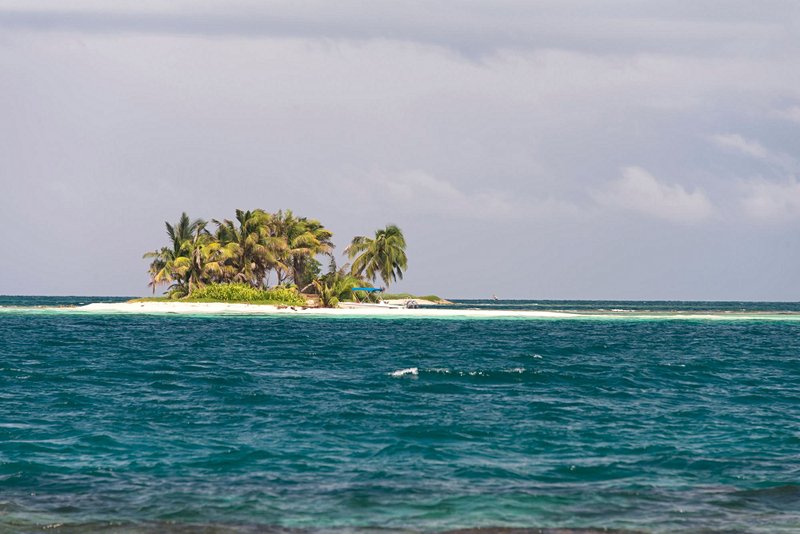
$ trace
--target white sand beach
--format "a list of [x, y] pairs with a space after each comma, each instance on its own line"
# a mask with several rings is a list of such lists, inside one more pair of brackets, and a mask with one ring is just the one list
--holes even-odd
[[242, 315], [290, 315], [360, 317], [366, 316], [387, 317], [473, 317], [477, 318], [512, 317], [565, 318], [579, 316], [572, 313], [541, 311], [489, 310], [441, 308], [429, 307], [412, 309], [388, 306], [343, 304], [341, 308], [310, 308], [247, 304], [178, 302], [141, 302], [95, 303], [74, 308], [79, 311], [114, 313], [154, 314]]

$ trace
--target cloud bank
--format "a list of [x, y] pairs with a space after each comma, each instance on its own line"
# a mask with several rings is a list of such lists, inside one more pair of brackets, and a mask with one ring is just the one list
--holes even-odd
[[[351, 237], [394, 221], [406, 230], [412, 263], [400, 289], [467, 297], [495, 294], [535, 298], [800, 298], [793, 282], [800, 252], [793, 247], [800, 145], [800, 21], [797, 2], [700, 1], [685, 5], [631, 1], [462, 2], [457, 9], [439, 2], [178, 2], [8, 1], [0, 7], [0, 158], [0, 223], [11, 229], [8, 247], [17, 253], [0, 256], [0, 293], [142, 294], [147, 290], [143, 252], [161, 245], [164, 219], [175, 220], [184, 209], [194, 216], [224, 217], [237, 208], [289, 209], [320, 218], [335, 231], [340, 250]], [[689, 256], [707, 272], [726, 273], [711, 280], [686, 267]]]
[[744, 183], [742, 187], [745, 193], [742, 204], [746, 214], [756, 219], [768, 222], [782, 222], [796, 220], [800, 215], [800, 184], [795, 177], [782, 182], [778, 182], [757, 178]]
[[711, 217], [714, 208], [701, 190], [687, 191], [682, 185], [662, 183], [647, 171], [639, 167], [628, 167], [623, 170], [620, 178], [610, 183], [606, 189], [594, 195], [601, 205], [637, 212], [654, 217], [677, 222], [696, 222]]

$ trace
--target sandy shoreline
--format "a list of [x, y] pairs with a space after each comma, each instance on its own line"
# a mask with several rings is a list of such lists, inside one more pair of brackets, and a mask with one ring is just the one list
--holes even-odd
[[655, 312], [651, 311], [611, 310], [574, 311], [570, 310], [530, 310], [462, 308], [451, 306], [429, 306], [410, 309], [398, 306], [358, 305], [343, 302], [342, 307], [334, 309], [228, 303], [169, 301], [141, 302], [130, 301], [129, 302], [95, 303], [84, 305], [40, 306], [0, 306], [0, 314], [13, 313], [102, 314], [196, 316], [263, 316], [342, 318], [372, 318], [381, 319], [404, 318], [435, 319], [520, 319], [606, 321], [643, 321], [660, 320], [705, 321], [779, 321], [800, 322], [800, 312], [763, 312], [700, 311], [696, 312], [674, 311]]
[[95, 312], [149, 314], [202, 314], [225, 315], [271, 315], [322, 316], [421, 317], [472, 317], [481, 318], [504, 317], [559, 318], [577, 317], [577, 314], [545, 311], [486, 310], [439, 308], [429, 306], [413, 309], [375, 306], [330, 308], [311, 308], [225, 303], [165, 302], [122, 302], [120, 303], [95, 303], [73, 308], [78, 311]]
[[370, 306], [331, 308], [311, 308], [265, 305], [222, 303], [178, 302], [135, 302], [95, 303], [79, 306], [49, 307], [45, 306], [23, 307], [0, 307], [0, 312], [58, 313], [133, 314], [198, 316], [279, 316], [292, 317], [366, 318], [493, 319], [528, 319], [625, 321], [654, 320], [735, 321], [783, 321], [800, 322], [800, 313], [729, 312], [663, 313], [622, 311], [616, 312], [595, 312], [583, 313], [567, 311], [481, 309], [460, 309], [448, 306], [429, 306], [411, 309], [400, 307]]

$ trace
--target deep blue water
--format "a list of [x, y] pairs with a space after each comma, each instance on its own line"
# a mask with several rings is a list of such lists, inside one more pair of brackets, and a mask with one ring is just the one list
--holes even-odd
[[[287, 317], [202, 317], [26, 312], [5, 309], [0, 318], [0, 531], [85, 530], [141, 531], [192, 530], [210, 525], [219, 532], [276, 527], [319, 529], [388, 528], [434, 531], [470, 527], [595, 527], [655, 531], [799, 531], [800, 520], [800, 322], [747, 320], [468, 320]], [[521, 309], [699, 311], [797, 311], [796, 305], [737, 303], [527, 303], [505, 303]], [[39, 300], [3, 296], [0, 305], [56, 306], [107, 299]], [[468, 302], [464, 306], [500, 306], [504, 303]]]

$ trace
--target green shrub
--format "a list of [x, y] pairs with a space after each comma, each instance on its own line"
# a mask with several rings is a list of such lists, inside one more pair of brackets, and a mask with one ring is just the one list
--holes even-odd
[[302, 306], [306, 304], [305, 298], [300, 295], [296, 289], [283, 287], [266, 290], [255, 288], [247, 284], [239, 283], [232, 283], [228, 284], [210, 284], [194, 290], [189, 297], [190, 300], [202, 300], [224, 302], [245, 302], [249, 303], [260, 302], [267, 302], [298, 306]]
[[262, 293], [266, 296], [265, 300], [272, 300], [284, 303], [289, 305], [302, 306], [306, 305], [306, 299], [300, 294], [296, 288], [279, 287], [274, 289], [264, 290]]

